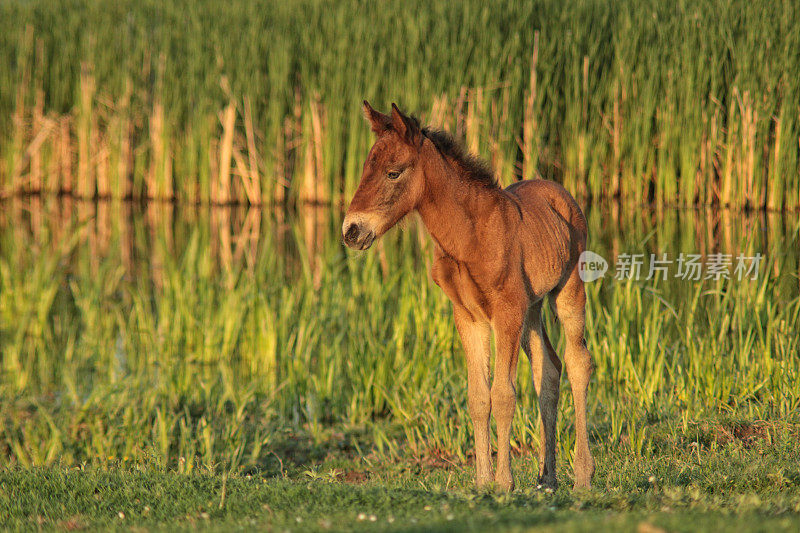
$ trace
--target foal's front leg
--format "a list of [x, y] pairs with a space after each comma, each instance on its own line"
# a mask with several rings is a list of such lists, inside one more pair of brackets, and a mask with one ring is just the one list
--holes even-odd
[[461, 338], [466, 357], [468, 376], [468, 403], [474, 429], [476, 466], [476, 486], [483, 487], [492, 482], [492, 466], [490, 440], [490, 421], [491, 403], [489, 383], [490, 341], [491, 330], [488, 323], [475, 321], [469, 313], [463, 307], [454, 303], [454, 319]]
[[495, 480], [499, 488], [510, 491], [514, 489], [514, 481], [510, 466], [510, 432], [516, 404], [516, 379], [523, 311], [520, 311], [519, 316], [511, 313], [494, 322], [496, 345], [495, 369], [491, 392], [492, 407], [497, 427], [498, 457]]

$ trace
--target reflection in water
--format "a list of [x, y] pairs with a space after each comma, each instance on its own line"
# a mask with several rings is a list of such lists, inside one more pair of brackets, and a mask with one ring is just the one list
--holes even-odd
[[[151, 202], [146, 205], [127, 202], [84, 202], [67, 197], [15, 198], [0, 202], [0, 242], [22, 254], [24, 246], [11, 246], [11, 242], [33, 246], [49, 246], [54, 252], [70, 239], [78, 240], [73, 258], [85, 254], [92, 273], [96, 274], [102, 261], [118, 260], [128, 276], [139, 276], [148, 271], [155, 286], [161, 287], [164, 261], [181, 256], [194, 239], [199, 239], [205, 253], [218, 271], [230, 277], [241, 270], [252, 272], [258, 263], [259, 253], [279, 257], [289, 281], [306, 271], [317, 288], [321, 282], [325, 254], [343, 253], [339, 231], [342, 214], [328, 207], [301, 206], [291, 211], [240, 206], [186, 206], [165, 202]], [[799, 255], [797, 241], [799, 223], [796, 217], [770, 212], [740, 212], [728, 210], [628, 207], [615, 203], [591, 205], [586, 211], [590, 229], [589, 248], [612, 261], [621, 253], [667, 253], [674, 258], [681, 252], [694, 253], [763, 254], [774, 278], [796, 277]], [[403, 229], [390, 232], [373, 250], [386, 277], [391, 270], [385, 247], [411, 245], [426, 265], [429, 242], [417, 218], [412, 217]]]
[[[659, 207], [654, 209], [639, 207], [628, 208], [615, 203], [595, 205], [586, 211], [590, 230], [589, 248], [608, 258], [617, 258], [620, 253], [667, 254], [670, 259], [675, 259], [681, 252], [701, 254], [705, 259], [708, 255], [719, 253], [751, 256], [761, 252], [773, 278], [797, 278], [799, 253], [797, 244], [800, 222], [797, 218], [773, 212], [745, 212], [722, 209], [680, 209]], [[761, 275], [768, 274], [765, 270], [767, 266], [762, 266]]]

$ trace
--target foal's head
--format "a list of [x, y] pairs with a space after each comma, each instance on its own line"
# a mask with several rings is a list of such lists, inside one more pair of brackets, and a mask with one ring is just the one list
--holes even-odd
[[362, 178], [349, 207], [342, 226], [344, 241], [349, 247], [362, 250], [369, 248], [376, 238], [381, 236], [418, 205], [424, 190], [423, 172], [419, 164], [420, 150], [425, 138], [416, 119], [406, 116], [393, 103], [391, 115], [385, 115], [373, 109], [368, 102], [364, 100], [364, 113], [377, 137], [364, 164]]

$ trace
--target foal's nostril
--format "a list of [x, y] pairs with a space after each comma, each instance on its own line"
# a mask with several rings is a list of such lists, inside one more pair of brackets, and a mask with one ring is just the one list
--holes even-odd
[[360, 233], [359, 228], [357, 224], [351, 224], [345, 233], [344, 237], [345, 243], [352, 244], [356, 241]]

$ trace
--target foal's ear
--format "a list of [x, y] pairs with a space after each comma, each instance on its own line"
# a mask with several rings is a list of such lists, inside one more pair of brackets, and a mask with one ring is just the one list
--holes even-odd
[[377, 134], [380, 134], [389, 129], [391, 122], [391, 117], [377, 111], [371, 106], [367, 100], [363, 100], [363, 110], [365, 118], [370, 122], [372, 131]]
[[421, 147], [423, 138], [419, 125], [416, 119], [404, 115], [399, 109], [395, 103], [392, 103], [391, 127], [410, 145], [414, 147]]

